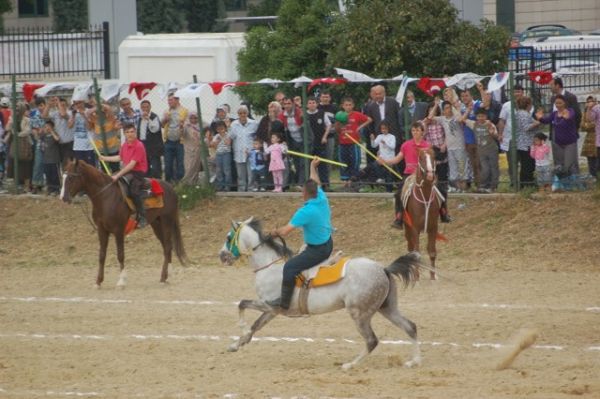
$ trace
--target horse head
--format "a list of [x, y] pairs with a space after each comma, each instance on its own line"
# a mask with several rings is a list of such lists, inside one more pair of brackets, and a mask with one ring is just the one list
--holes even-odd
[[223, 264], [232, 265], [241, 255], [246, 254], [253, 248], [260, 243], [260, 234], [249, 225], [253, 221], [253, 217], [251, 217], [243, 222], [231, 221], [231, 228], [226, 237], [226, 239], [219, 253], [220, 260]]
[[435, 176], [435, 160], [434, 155], [432, 149], [428, 148], [429, 149], [420, 149], [418, 158], [417, 179], [417, 183], [422, 183], [425, 179], [429, 182], [434, 182]]
[[87, 164], [83, 161], [75, 159], [68, 161], [65, 167], [63, 175], [63, 184], [61, 190], [60, 197], [65, 203], [70, 203], [72, 198], [80, 192], [84, 191], [84, 179], [82, 174], [82, 170]]

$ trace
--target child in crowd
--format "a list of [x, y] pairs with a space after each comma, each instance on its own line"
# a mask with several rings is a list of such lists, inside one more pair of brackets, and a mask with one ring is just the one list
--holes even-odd
[[283, 178], [285, 167], [283, 159], [283, 153], [288, 149], [282, 142], [281, 136], [277, 133], [271, 133], [271, 144], [267, 147], [265, 142], [265, 153], [270, 155], [269, 171], [272, 173], [274, 186], [273, 192], [282, 192], [283, 184]]
[[53, 121], [49, 120], [45, 122], [45, 123], [40, 135], [41, 148], [43, 153], [44, 173], [46, 180], [47, 195], [58, 195], [60, 188], [59, 170], [60, 158], [60, 153], [59, 144], [60, 138], [58, 134], [55, 130], [55, 126]]
[[215, 122], [213, 126], [216, 132], [210, 143], [210, 146], [215, 149], [216, 173], [217, 191], [228, 191], [231, 189], [232, 179], [232, 141], [226, 128], [226, 123], [220, 120]]
[[499, 177], [498, 147], [496, 143], [498, 136], [497, 130], [494, 124], [488, 120], [487, 111], [484, 109], [478, 109], [476, 113], [476, 121], [463, 118], [464, 123], [474, 132], [477, 144], [477, 150], [480, 166], [478, 188], [480, 192], [490, 193], [496, 190], [498, 185]]
[[342, 107], [347, 115], [347, 121], [343, 124], [337, 120], [335, 129], [339, 134], [339, 157], [340, 161], [348, 165], [346, 168], [342, 167], [340, 171], [340, 180], [348, 182], [352, 176], [357, 175], [359, 171], [361, 158], [360, 148], [348, 136], [352, 137], [356, 142], [360, 142], [360, 130], [368, 125], [372, 122], [371, 118], [360, 112], [354, 110], [354, 102], [352, 98], [347, 97], [342, 100]]
[[530, 149], [530, 155], [535, 161], [535, 168], [538, 186], [540, 191], [550, 191], [553, 173], [552, 169], [550, 156], [551, 152], [550, 146], [546, 143], [547, 137], [544, 133], [539, 132], [534, 135], [533, 144]]
[[465, 144], [463, 128], [461, 122], [461, 115], [458, 109], [449, 101], [444, 101], [442, 105], [442, 116], [433, 116], [433, 119], [442, 125], [445, 133], [445, 142], [448, 160], [448, 168], [449, 192], [463, 192], [466, 188], [466, 171], [467, 153], [465, 148]]
[[[378, 150], [377, 155], [384, 160], [390, 160], [395, 157], [396, 137], [390, 133], [390, 124], [385, 120], [380, 123], [378, 129], [379, 133], [376, 137], [374, 134], [370, 134], [371, 147]], [[386, 190], [391, 193], [393, 178], [390, 172], [376, 162], [373, 162], [369, 164], [376, 168], [376, 177], [386, 182]]]
[[248, 161], [250, 165], [250, 169], [252, 174], [252, 185], [253, 183], [252, 191], [265, 191], [265, 183], [267, 168], [266, 169], [265, 154], [262, 148], [261, 140], [257, 138], [253, 140], [253, 147], [248, 153]]

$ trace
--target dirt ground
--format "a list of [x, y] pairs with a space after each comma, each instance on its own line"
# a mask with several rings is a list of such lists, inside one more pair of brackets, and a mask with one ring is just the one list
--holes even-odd
[[[90, 206], [61, 204], [57, 199], [0, 196], [0, 398], [69, 397], [138, 398], [416, 398], [600, 398], [600, 231], [597, 220], [600, 209], [598, 194], [552, 195], [531, 199], [521, 197], [451, 198], [450, 207], [454, 222], [442, 228], [450, 242], [438, 244], [438, 267], [443, 278], [435, 282], [425, 280], [399, 293], [401, 311], [417, 324], [423, 353], [423, 365], [410, 370], [401, 366], [411, 355], [405, 334], [377, 315], [373, 326], [381, 341], [373, 353], [351, 371], [341, 371], [341, 364], [352, 359], [364, 345], [346, 312], [308, 318], [277, 318], [256, 335], [256, 340], [235, 354], [225, 351], [239, 331], [236, 302], [243, 298], [254, 299], [253, 274], [246, 265], [229, 267], [220, 265], [217, 256], [232, 219], [261, 218], [268, 229], [285, 223], [300, 202], [300, 198], [217, 198], [181, 215], [185, 246], [195, 265], [183, 268], [177, 263], [167, 285], [159, 285], [161, 250], [150, 229], [134, 232], [126, 242], [127, 289], [116, 289], [118, 274], [115, 249], [111, 240], [105, 283], [100, 291], [93, 288], [97, 266], [97, 239], [84, 214]], [[407, 251], [401, 233], [388, 227], [392, 214], [392, 201], [378, 198], [331, 198], [336, 247], [351, 255], [372, 257], [386, 264]], [[534, 346], [524, 351], [506, 371], [494, 370], [510, 337], [522, 328], [536, 329], [540, 336]], [[289, 243], [296, 248], [300, 237], [297, 233]], [[248, 321], [256, 314], [248, 311]]]

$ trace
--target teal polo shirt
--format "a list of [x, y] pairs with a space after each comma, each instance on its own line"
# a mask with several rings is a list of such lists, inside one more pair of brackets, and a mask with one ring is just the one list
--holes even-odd
[[313, 245], [320, 245], [325, 243], [330, 239], [332, 230], [331, 221], [331, 213], [327, 197], [320, 186], [317, 192], [317, 196], [306, 201], [304, 205], [296, 211], [289, 223], [294, 227], [303, 229], [304, 240], [306, 244]]

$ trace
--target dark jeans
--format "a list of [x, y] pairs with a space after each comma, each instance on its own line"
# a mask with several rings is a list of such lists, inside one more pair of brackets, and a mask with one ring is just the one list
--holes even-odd
[[177, 182], [183, 178], [184, 174], [184, 146], [178, 141], [167, 140], [165, 143], [164, 155], [165, 161], [165, 177], [168, 182], [176, 181]]
[[536, 183], [534, 178], [535, 164], [535, 160], [530, 156], [530, 152], [528, 148], [528, 150], [518, 150], [517, 152], [518, 160], [520, 164], [519, 180], [522, 187], [535, 187]]
[[157, 179], [161, 179], [162, 177], [162, 169], [161, 158], [160, 154], [155, 156], [149, 156], [147, 157], [148, 163], [148, 169], [147, 176], [153, 178]]
[[73, 158], [74, 158], [73, 145], [73, 141], [66, 143], [60, 143], [59, 145], [59, 149], [60, 161], [62, 165], [65, 165], [67, 161]]
[[289, 286], [294, 284], [295, 277], [301, 272], [314, 266], [321, 262], [325, 261], [331, 254], [333, 249], [333, 242], [330, 237], [329, 240], [323, 244], [319, 245], [307, 245], [306, 249], [296, 256], [290, 259], [285, 263], [283, 271], [283, 284]]
[[[293, 156], [292, 160], [295, 170], [295, 179], [294, 183], [298, 185], [303, 185], [306, 179], [305, 174], [305, 163], [307, 160], [303, 158], [297, 156]], [[291, 138], [288, 143], [289, 149], [298, 152], [304, 152], [304, 142], [297, 142]], [[292, 183], [290, 180], [290, 186]]]
[[[317, 167], [319, 178], [322, 184], [326, 185], [329, 184], [329, 168], [328, 163], [322, 162]], [[320, 143], [313, 145], [313, 155], [316, 155], [322, 158], [327, 158], [327, 149], [326, 145]]]
[[83, 160], [90, 165], [94, 166], [95, 168], [96, 164], [96, 156], [93, 150], [89, 150], [85, 151], [74, 151], [74, 153], [75, 159], [79, 160]]
[[44, 163], [44, 172], [46, 180], [46, 184], [48, 193], [58, 192], [60, 188], [59, 169], [58, 164], [54, 163]]

